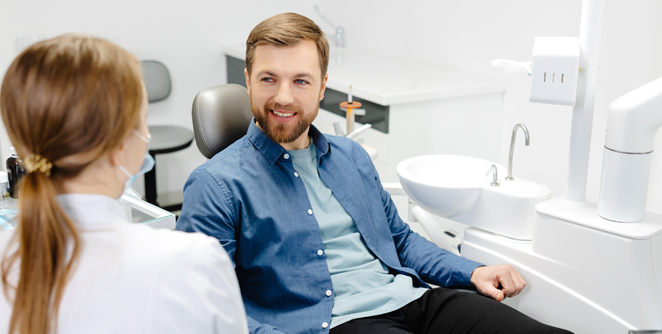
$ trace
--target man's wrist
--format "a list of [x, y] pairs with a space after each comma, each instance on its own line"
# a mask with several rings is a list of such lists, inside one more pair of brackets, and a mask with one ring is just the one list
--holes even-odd
[[470, 276], [470, 280], [471, 284], [475, 286], [476, 284], [474, 280], [475, 279], [475, 275], [476, 271], [486, 266], [484, 265], [482, 265], [475, 268]]

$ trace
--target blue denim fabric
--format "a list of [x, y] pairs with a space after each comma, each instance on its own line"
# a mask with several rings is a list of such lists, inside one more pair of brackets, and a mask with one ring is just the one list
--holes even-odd
[[[265, 136], [252, 121], [245, 136], [193, 171], [184, 188], [184, 204], [176, 228], [183, 231], [200, 232], [217, 238], [234, 261], [251, 333], [328, 333], [329, 327], [324, 328], [323, 323], [330, 323], [334, 295], [326, 296], [326, 290], [334, 291], [325, 258], [317, 253], [324, 248], [319, 228], [302, 180], [294, 175], [295, 171], [290, 159], [285, 158], [285, 149]], [[324, 135], [311, 125], [309, 134], [315, 143], [320, 176], [354, 220], [369, 250], [395, 274], [403, 274], [411, 276], [415, 286], [429, 287], [425, 282], [443, 286], [470, 286], [470, 275], [480, 264], [457, 256], [440, 248], [412, 231], [400, 218], [389, 194], [384, 191], [371, 159], [359, 144], [346, 138]]]

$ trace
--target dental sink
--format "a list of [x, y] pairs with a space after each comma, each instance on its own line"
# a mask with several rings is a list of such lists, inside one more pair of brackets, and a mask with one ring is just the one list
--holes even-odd
[[[466, 156], [444, 155], [427, 155], [410, 158], [402, 162], [396, 167], [402, 186], [412, 199], [425, 210], [442, 217], [449, 218], [463, 213], [473, 206], [477, 200], [483, 185], [490, 185], [492, 175], [484, 176], [493, 163], [485, 160]], [[506, 169], [501, 166], [497, 165], [498, 175], [505, 175]]]
[[[532, 223], [535, 217], [535, 205], [550, 198], [552, 190], [544, 185], [520, 179], [510, 181], [504, 180], [508, 169], [489, 161], [473, 157], [452, 155], [428, 155], [415, 157], [402, 161], [396, 168], [403, 188], [414, 203], [430, 213], [507, 237], [522, 240], [532, 240]], [[499, 186], [493, 186], [493, 175], [489, 172], [492, 165], [496, 166]]]

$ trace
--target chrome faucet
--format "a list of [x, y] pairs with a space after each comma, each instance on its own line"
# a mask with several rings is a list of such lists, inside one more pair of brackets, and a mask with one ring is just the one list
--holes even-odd
[[339, 26], [336, 26], [330, 21], [321, 14], [317, 5], [315, 5], [314, 8], [316, 12], [319, 16], [323, 20], [328, 24], [333, 27], [334, 27], [335, 33], [333, 36], [329, 36], [327, 33], [327, 37], [333, 37], [329, 39], [331, 39], [335, 42], [335, 46], [338, 48], [344, 48], [345, 44], [345, 36], [343, 28]]
[[520, 128], [522, 129], [525, 135], [525, 145], [529, 147], [530, 139], [528, 130], [524, 124], [520, 123], [515, 125], [512, 132], [510, 148], [508, 168], [508, 175], [505, 179], [509, 181], [515, 180], [512, 176], [512, 165], [514, 149], [514, 145], [516, 137], [517, 129]]
[[486, 176], [488, 176], [491, 172], [493, 177], [493, 182], [489, 184], [492, 186], [498, 187], [499, 186], [498, 179], [497, 168], [495, 164], [492, 164], [487, 171], [485, 175]]

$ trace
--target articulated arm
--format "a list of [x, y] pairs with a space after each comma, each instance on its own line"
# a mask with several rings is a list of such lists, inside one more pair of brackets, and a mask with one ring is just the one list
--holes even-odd
[[629, 153], [647, 153], [653, 151], [655, 133], [662, 124], [662, 78], [658, 78], [624, 95], [616, 100], [610, 105], [609, 110], [606, 141], [605, 145], [608, 149], [620, 152]]
[[610, 106], [604, 155], [600, 197], [598, 208], [599, 215], [606, 219], [619, 222], [637, 222], [645, 219], [645, 209], [655, 133], [662, 124], [662, 77], [653, 81], [630, 92], [614, 101]]

